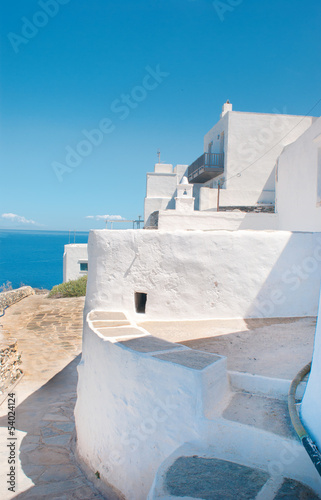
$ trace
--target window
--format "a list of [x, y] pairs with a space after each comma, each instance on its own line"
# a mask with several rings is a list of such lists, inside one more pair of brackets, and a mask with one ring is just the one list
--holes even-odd
[[80, 265], [80, 271], [84, 272], [88, 271], [88, 262], [81, 262]]
[[145, 313], [146, 307], [147, 298], [147, 294], [145, 293], [135, 292], [135, 304], [136, 312], [139, 313]]

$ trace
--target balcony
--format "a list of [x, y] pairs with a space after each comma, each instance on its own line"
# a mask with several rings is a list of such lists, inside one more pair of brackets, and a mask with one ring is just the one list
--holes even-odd
[[188, 167], [188, 179], [190, 183], [204, 183], [220, 175], [224, 172], [224, 153], [204, 153]]

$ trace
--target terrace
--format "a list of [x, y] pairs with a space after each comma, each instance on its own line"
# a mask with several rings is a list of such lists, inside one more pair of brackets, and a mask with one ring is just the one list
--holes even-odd
[[224, 172], [224, 153], [204, 153], [188, 167], [188, 179], [190, 183], [204, 183], [220, 175]]

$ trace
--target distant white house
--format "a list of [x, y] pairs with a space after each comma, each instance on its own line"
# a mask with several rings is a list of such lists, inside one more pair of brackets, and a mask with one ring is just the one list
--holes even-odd
[[175, 209], [175, 195], [177, 188], [177, 186], [185, 175], [188, 167], [187, 165], [178, 165], [173, 169], [172, 164], [165, 164], [157, 163], [154, 168], [154, 172], [147, 173], [146, 186], [146, 194], [144, 206], [144, 214], [145, 228], [155, 226], [155, 222], [154, 214], [161, 210]]
[[88, 272], [88, 257], [87, 244], [69, 244], [64, 246], [63, 263], [63, 283], [71, 280], [75, 280], [87, 274]]

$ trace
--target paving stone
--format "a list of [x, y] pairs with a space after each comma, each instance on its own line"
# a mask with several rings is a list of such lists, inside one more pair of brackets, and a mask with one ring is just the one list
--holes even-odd
[[22, 443], [30, 444], [33, 443], [39, 443], [40, 439], [40, 436], [38, 435], [33, 435], [28, 433], [27, 436], [24, 437]]
[[304, 500], [317, 500], [321, 498], [315, 494], [311, 489], [302, 484], [290, 479], [285, 479], [281, 487], [278, 491], [274, 499], [275, 500], [291, 500], [295, 499]]
[[[147, 336], [143, 337], [139, 337], [139, 338], [121, 341], [119, 343], [135, 351], [146, 353], [151, 352], [163, 351], [170, 350], [178, 349], [182, 347], [178, 344], [174, 344], [170, 342], [151, 336]], [[128, 331], [132, 330], [132, 334], [136, 333], [136, 336], [141, 332], [137, 329], [132, 328]], [[122, 333], [118, 335], [126, 335], [127, 329], [121, 328]], [[118, 331], [121, 329], [116, 329]]]
[[68, 464], [70, 460], [68, 451], [64, 450], [59, 450], [51, 448], [47, 446], [40, 446], [33, 451], [32, 451], [27, 454], [29, 463], [37, 465], [55, 465]]
[[103, 498], [101, 495], [97, 494], [94, 493], [90, 487], [85, 486], [83, 487], [78, 489], [74, 491], [73, 492], [74, 497], [72, 498], [79, 500], [103, 500]]
[[67, 446], [71, 438], [71, 434], [63, 434], [59, 435], [51, 437], [44, 437], [43, 440], [44, 443], [50, 446], [59, 446], [63, 447]]
[[20, 446], [20, 452], [28, 453], [34, 450], [39, 446], [39, 442], [37, 443], [30, 444], [22, 442]]
[[72, 479], [82, 475], [80, 469], [72, 465], [66, 465], [60, 466], [54, 465], [47, 468], [43, 473], [41, 477], [41, 481], [48, 482], [64, 481], [68, 479]]
[[[37, 498], [41, 498], [45, 499], [54, 498], [54, 495], [60, 494], [65, 495], [67, 491], [76, 489], [83, 486], [83, 481], [77, 478], [75, 479], [71, 479], [63, 481], [53, 482], [38, 485], [34, 486], [31, 490], [28, 491], [28, 496], [22, 496], [19, 498], [33, 499]], [[69, 494], [65, 498], [72, 498]]]
[[62, 431], [63, 432], [73, 432], [74, 428], [75, 428], [75, 424], [72, 422], [68, 422], [64, 423], [54, 423], [54, 427]]
[[43, 418], [43, 420], [52, 421], [69, 421], [69, 420], [66, 416], [59, 414], [46, 414]]
[[59, 435], [59, 431], [56, 430], [51, 427], [43, 427], [45, 428], [41, 428], [41, 430], [42, 436], [46, 437], [50, 437], [54, 436]]
[[191, 497], [206, 500], [248, 500], [253, 500], [269, 478], [268, 473], [223, 460], [193, 456], [188, 457], [184, 456], [177, 459], [169, 468], [166, 473], [165, 480], [165, 486], [167, 494], [180, 497]]
[[48, 497], [48, 500], [104, 500], [104, 498], [103, 497], [99, 495], [94, 493], [90, 488], [84, 487], [79, 489], [70, 491], [69, 490], [68, 495], [63, 494], [56, 496], [56, 495]]
[[[20, 478], [17, 483], [18, 489], [16, 496], [19, 500], [26, 499], [66, 500], [103, 499], [75, 463], [71, 449], [71, 434], [74, 430], [74, 410], [77, 394], [76, 390], [77, 376], [76, 368], [82, 343], [82, 322], [84, 298], [50, 300], [43, 296], [33, 296], [14, 305], [6, 314], [7, 330], [14, 331], [23, 354], [24, 377], [16, 387], [17, 399], [23, 402], [17, 406], [17, 428], [27, 433], [20, 443], [19, 458], [22, 469]], [[28, 477], [36, 485], [23, 493], [23, 487], [30, 483]]]
[[25, 464], [24, 466], [23, 464], [23, 472], [30, 478], [34, 481], [46, 470], [46, 467], [45, 466], [29, 464], [30, 465]]
[[209, 354], [204, 352], [193, 350], [187, 350], [185, 351], [170, 352], [164, 354], [154, 355], [154, 357], [163, 360], [178, 364], [197, 370], [201, 370], [212, 364], [217, 361], [219, 361], [223, 358], [214, 354]]
[[[69, 399], [69, 393], [65, 393], [65, 399], [64, 399], [62, 394], [60, 394], [60, 399], [58, 399], [53, 402], [49, 404], [48, 405], [51, 411], [51, 407], [55, 408], [56, 410], [59, 406], [59, 408], [65, 405], [67, 400]], [[55, 414], [56, 412], [54, 411], [51, 413]]]

